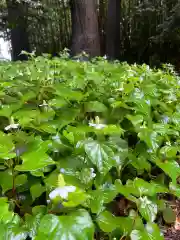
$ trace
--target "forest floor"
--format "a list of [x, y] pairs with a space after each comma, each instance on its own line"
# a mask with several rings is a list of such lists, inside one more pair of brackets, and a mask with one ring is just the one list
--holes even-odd
[[180, 230], [170, 229], [169, 228], [165, 234], [164, 233], [165, 239], [166, 240], [180, 240]]
[[164, 234], [165, 240], [180, 240], [180, 200], [175, 201], [177, 202], [171, 204], [174, 209], [174, 210], [176, 213], [176, 220], [172, 227], [166, 227], [166, 226], [162, 228], [162, 230]]

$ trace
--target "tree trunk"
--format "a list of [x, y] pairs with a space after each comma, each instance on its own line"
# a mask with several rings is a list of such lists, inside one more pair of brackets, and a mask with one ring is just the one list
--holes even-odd
[[120, 55], [120, 18], [121, 0], [108, 0], [107, 18], [106, 35], [106, 55], [111, 59], [119, 59]]
[[91, 57], [99, 56], [100, 54], [100, 41], [98, 25], [98, 21], [97, 6], [96, 4], [97, 0], [72, 0], [71, 2], [71, 6], [72, 28], [72, 43], [71, 47], [72, 55], [74, 56], [80, 54], [84, 51], [85, 52]]
[[105, 55], [106, 49], [106, 42], [105, 31], [106, 31], [105, 27], [106, 11], [107, 0], [99, 0], [99, 26], [100, 38], [101, 54], [103, 56]]
[[19, 1], [15, 0], [6, 0], [8, 11], [8, 20], [10, 31], [11, 37], [12, 55], [12, 59], [13, 61], [22, 60], [26, 60], [27, 58], [28, 57], [24, 55], [20, 55], [21, 51], [23, 50], [29, 52], [30, 52], [27, 29], [27, 22], [26, 17], [27, 5], [23, 0]]

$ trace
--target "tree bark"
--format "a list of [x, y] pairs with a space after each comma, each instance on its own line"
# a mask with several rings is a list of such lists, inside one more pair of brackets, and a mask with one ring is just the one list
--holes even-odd
[[71, 52], [73, 56], [80, 54], [84, 51], [85, 52], [91, 57], [99, 56], [100, 54], [100, 41], [98, 25], [98, 21], [97, 6], [96, 4], [97, 0], [72, 0], [71, 2], [71, 6], [72, 28], [72, 35]]
[[106, 33], [106, 55], [111, 59], [119, 59], [120, 55], [120, 24], [121, 0], [108, 0], [107, 18]]
[[18, 2], [17, 0], [6, 0], [8, 11], [8, 22], [10, 30], [11, 39], [12, 53], [12, 59], [13, 61], [22, 60], [26, 60], [27, 58], [28, 57], [24, 55], [20, 55], [21, 51], [23, 50], [29, 52], [30, 52], [27, 29], [27, 22], [26, 18], [27, 4], [22, 0]]
[[107, 0], [99, 0], [99, 26], [100, 38], [101, 54], [103, 56], [105, 55], [106, 49], [106, 39], [105, 34], [106, 28], [105, 30], [106, 14], [106, 10]]

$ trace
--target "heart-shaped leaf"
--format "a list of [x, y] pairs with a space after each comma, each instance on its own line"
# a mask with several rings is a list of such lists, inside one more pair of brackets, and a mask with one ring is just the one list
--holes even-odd
[[66, 216], [57, 216], [49, 214], [50, 215], [45, 215], [42, 219], [39, 227], [37, 237], [36, 235], [35, 240], [49, 239], [50, 240], [69, 240], [67, 239], [76, 240], [92, 240], [94, 235], [94, 226], [90, 216], [85, 210], [80, 209]]
[[90, 139], [85, 142], [85, 149], [86, 153], [94, 165], [96, 165], [100, 173], [104, 175], [114, 166], [116, 165], [115, 162], [115, 160], [113, 160], [114, 153], [110, 147], [104, 144], [94, 140]]
[[103, 231], [109, 233], [107, 232], [112, 232], [116, 229], [120, 229], [122, 231], [122, 235], [125, 236], [126, 236], [131, 232], [133, 225], [133, 219], [126, 217], [116, 217], [109, 212], [108, 211], [104, 211], [98, 215], [97, 220], [96, 220], [99, 226]]
[[22, 165], [19, 165], [14, 168], [18, 171], [34, 171], [45, 167], [49, 165], [51, 165], [55, 163], [44, 151], [44, 150], [39, 149], [35, 151], [37, 152], [32, 151], [25, 153], [21, 156], [21, 157], [23, 161]]

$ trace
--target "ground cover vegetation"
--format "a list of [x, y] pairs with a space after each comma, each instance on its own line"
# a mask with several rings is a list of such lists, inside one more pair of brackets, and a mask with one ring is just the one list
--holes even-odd
[[128, 65], [127, 63], [109, 62], [104, 58], [96, 58], [87, 62], [82, 62], [68, 59], [67, 54], [62, 54], [60, 58], [52, 58], [45, 56], [34, 58], [32, 54], [27, 62], [0, 62], [0, 97], [1, 101], [0, 116], [0, 184], [1, 188], [0, 207], [0, 227], [1, 239], [15, 239], [20, 240], [31, 239], [40, 240], [45, 239], [60, 240], [125, 239], [164, 239], [159, 226], [160, 221], [169, 224], [174, 221], [174, 215], [166, 200], [180, 196], [180, 187], [178, 181], [180, 173], [179, 163], [180, 141], [179, 135], [180, 129], [180, 79], [169, 66], [159, 70], [152, 69], [147, 65]]

